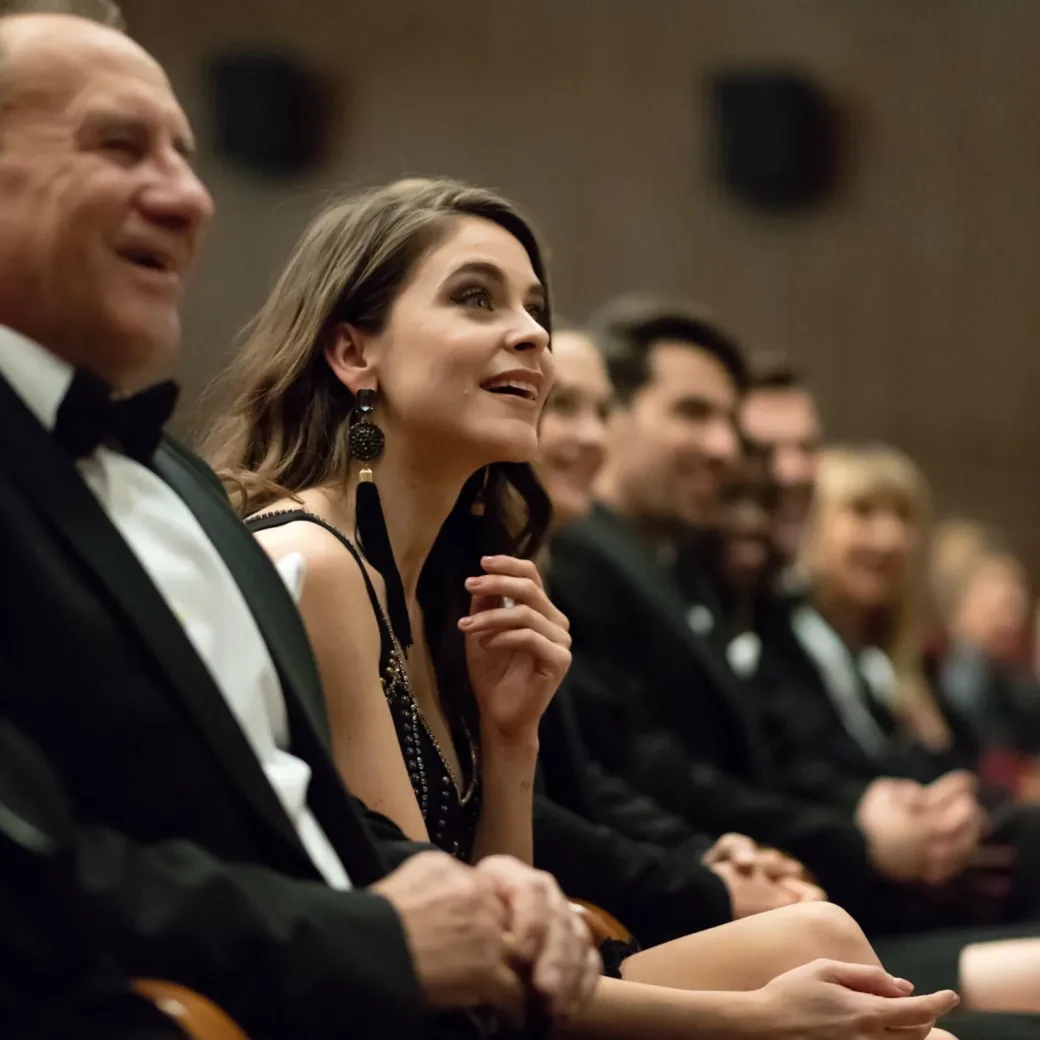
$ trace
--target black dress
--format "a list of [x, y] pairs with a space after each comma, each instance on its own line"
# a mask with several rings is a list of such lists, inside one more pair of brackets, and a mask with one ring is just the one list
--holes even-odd
[[[458, 782], [410, 689], [402, 652], [357, 549], [344, 534], [315, 514], [301, 509], [262, 512], [246, 522], [254, 533], [298, 521], [308, 521], [322, 526], [341, 542], [354, 558], [361, 570], [380, 631], [380, 662], [381, 684], [391, 713], [414, 793], [417, 799], [431, 842], [465, 863], [472, 861], [481, 807], [480, 751], [478, 742], [463, 721], [451, 723], [456, 746], [464, 748], [462, 783]], [[605, 974], [620, 978], [622, 961], [640, 949], [638, 943], [607, 940], [600, 945]]]
[[300, 508], [262, 513], [246, 521], [251, 530], [256, 532], [299, 521], [317, 523], [339, 540], [355, 559], [361, 571], [380, 632], [380, 678], [415, 796], [420, 808], [431, 842], [458, 859], [468, 862], [472, 860], [481, 804], [481, 791], [478, 744], [463, 721], [452, 725], [455, 744], [463, 749], [461, 781], [456, 778], [410, 689], [403, 655], [358, 550], [344, 534], [315, 514]]

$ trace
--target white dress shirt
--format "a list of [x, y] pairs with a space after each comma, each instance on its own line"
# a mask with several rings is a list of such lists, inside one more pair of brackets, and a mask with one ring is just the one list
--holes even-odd
[[[285, 702], [278, 675], [252, 613], [229, 570], [188, 507], [170, 487], [148, 468], [113, 450], [102, 446], [77, 464], [82, 477], [154, 583], [202, 659], [242, 729], [267, 778], [295, 826], [304, 847], [330, 887], [348, 889], [351, 881], [331, 844], [306, 804], [311, 768], [287, 750], [289, 741]], [[46, 429], [53, 429], [59, 407], [75, 374], [71, 366], [32, 341], [0, 325], [0, 372]]]

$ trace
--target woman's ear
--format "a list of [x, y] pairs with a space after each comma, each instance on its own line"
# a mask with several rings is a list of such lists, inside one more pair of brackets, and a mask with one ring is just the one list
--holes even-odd
[[332, 331], [332, 337], [325, 349], [326, 361], [334, 374], [353, 394], [362, 389], [375, 389], [377, 384], [374, 362], [374, 353], [369, 347], [368, 340], [352, 326], [344, 321], [335, 325]]

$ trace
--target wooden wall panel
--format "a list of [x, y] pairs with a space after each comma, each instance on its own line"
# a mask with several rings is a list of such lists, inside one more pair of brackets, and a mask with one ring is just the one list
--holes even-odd
[[[257, 304], [315, 202], [315, 193], [415, 173], [446, 173], [500, 187], [534, 212], [552, 247], [557, 297], [564, 312], [578, 318], [609, 294], [636, 287], [693, 296], [708, 302], [753, 346], [784, 348], [808, 367], [835, 436], [889, 438], [910, 450], [927, 466], [945, 508], [973, 511], [1004, 525], [1034, 560], [1040, 559], [1040, 429], [1036, 391], [1040, 383], [1040, 64], [1035, 61], [1040, 5], [1032, 0], [477, 0], [124, 0], [133, 31], [165, 64], [206, 142], [205, 61], [220, 46], [278, 41], [297, 50], [338, 81], [343, 97], [331, 156], [312, 180], [286, 185], [254, 184], [205, 155], [202, 168], [218, 202], [219, 217], [188, 307], [182, 375], [189, 391], [185, 424], [202, 389], [226, 358], [229, 339]], [[819, 77], [841, 103], [850, 140], [842, 190], [821, 210], [805, 217], [767, 219], [747, 213], [725, 198], [709, 176], [703, 81], [731, 61], [794, 60]]]

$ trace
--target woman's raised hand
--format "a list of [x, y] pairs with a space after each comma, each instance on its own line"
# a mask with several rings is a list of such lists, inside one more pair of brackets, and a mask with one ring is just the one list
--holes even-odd
[[530, 561], [507, 556], [483, 557], [484, 575], [469, 578], [465, 585], [471, 596], [470, 614], [459, 621], [459, 627], [465, 635], [467, 662], [471, 684], [478, 703], [485, 737], [519, 740], [535, 737], [541, 716], [570, 666], [569, 620], [550, 602], [536, 566]]

